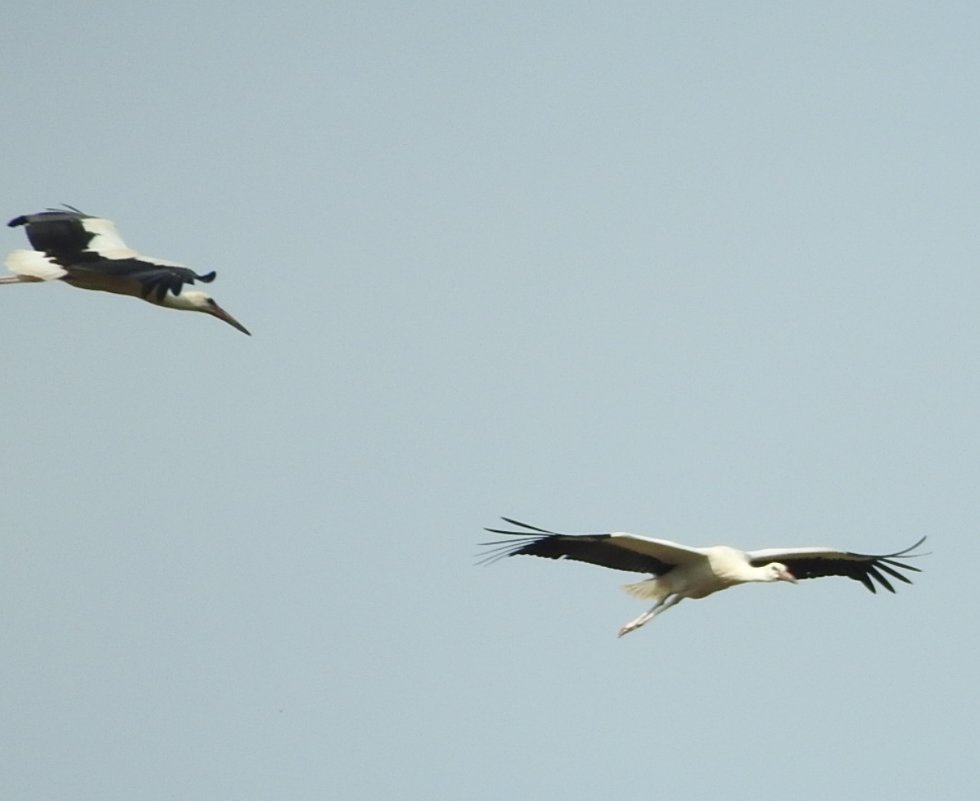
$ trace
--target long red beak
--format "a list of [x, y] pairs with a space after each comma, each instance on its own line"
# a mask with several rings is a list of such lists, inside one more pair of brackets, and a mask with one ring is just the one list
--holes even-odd
[[798, 583], [798, 579], [791, 573], [787, 570], [784, 570], [781, 574], [781, 579], [795, 584]]
[[229, 324], [238, 330], [250, 336], [251, 336], [249, 331], [229, 313], [215, 303], [215, 304], [208, 309], [209, 313]]

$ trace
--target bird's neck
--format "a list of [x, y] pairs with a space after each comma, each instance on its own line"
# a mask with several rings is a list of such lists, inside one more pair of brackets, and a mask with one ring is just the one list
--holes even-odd
[[168, 291], [159, 303], [162, 306], [175, 309], [186, 310], [199, 310], [199, 306], [195, 304], [184, 294], [175, 295]]
[[756, 582], [769, 582], [773, 581], [773, 575], [764, 567], [760, 567], [750, 566], [752, 577], [750, 580]]
[[740, 565], [731, 566], [722, 574], [722, 578], [728, 583], [733, 584], [756, 582], [768, 582], [772, 580], [771, 574], [762, 567], [758, 567], [748, 564], [738, 564]]
[[709, 557], [711, 565], [710, 569], [716, 578], [725, 586], [731, 586], [743, 583], [767, 581], [765, 573], [761, 568], [755, 567], [748, 563], [741, 554], [737, 554], [729, 549], [718, 549], [718, 552]]

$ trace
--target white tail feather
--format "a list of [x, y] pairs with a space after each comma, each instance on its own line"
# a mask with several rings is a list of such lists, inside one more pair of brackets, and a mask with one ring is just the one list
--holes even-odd
[[636, 598], [643, 599], [659, 600], [669, 594], [669, 589], [663, 586], [659, 578], [652, 578], [642, 581], [625, 585], [623, 589], [630, 595]]
[[4, 263], [9, 270], [17, 275], [32, 278], [43, 281], [55, 280], [66, 275], [66, 271], [51, 260], [45, 253], [34, 250], [18, 249], [10, 252], [7, 256]]

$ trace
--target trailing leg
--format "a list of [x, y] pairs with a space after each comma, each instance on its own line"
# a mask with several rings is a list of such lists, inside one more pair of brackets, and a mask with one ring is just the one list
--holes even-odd
[[683, 600], [683, 596], [675, 594], [671, 594], [664, 597], [648, 610], [638, 617], [623, 626], [619, 631], [617, 636], [620, 637], [641, 627], [651, 620], [660, 613], [670, 608]]

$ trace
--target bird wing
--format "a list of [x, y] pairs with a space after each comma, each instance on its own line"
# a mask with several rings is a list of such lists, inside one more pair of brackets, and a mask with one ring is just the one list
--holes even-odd
[[921, 572], [920, 568], [894, 560], [898, 557], [913, 558], [924, 555], [911, 553], [925, 541], [924, 537], [913, 545], [896, 553], [873, 555], [853, 553], [830, 548], [818, 547], [764, 549], [747, 552], [747, 556], [753, 566], [760, 566], [773, 562], [783, 563], [797, 579], [817, 578], [827, 576], [844, 576], [859, 581], [873, 593], [877, 593], [876, 582], [890, 592], [896, 592], [888, 577], [910, 584], [911, 580], [899, 571]]
[[84, 253], [104, 253], [124, 251], [131, 255], [136, 254], [125, 245], [112, 221], [87, 215], [75, 209], [63, 210], [52, 209], [41, 213], [18, 216], [7, 224], [11, 227], [24, 226], [26, 234], [32, 246], [37, 250], [52, 254], [75, 256]]
[[649, 538], [623, 532], [577, 535], [560, 534], [504, 517], [504, 521], [523, 530], [488, 528], [484, 530], [516, 538], [480, 543], [490, 549], [481, 554], [481, 563], [489, 563], [508, 556], [528, 555], [585, 562], [619, 570], [660, 575], [668, 572], [678, 565], [705, 558], [705, 551], [664, 540]]
[[142, 255], [125, 244], [112, 221], [84, 214], [76, 209], [54, 210], [17, 217], [7, 224], [12, 227], [25, 226], [28, 238], [34, 248], [44, 254], [46, 262], [64, 268], [66, 280], [77, 285], [103, 289], [99, 278], [128, 278], [138, 282], [141, 297], [161, 302], [168, 292], [178, 295], [185, 284], [200, 281], [208, 283], [216, 277], [215, 271], [202, 275], [176, 262]]
[[137, 258], [111, 258], [77, 262], [66, 265], [67, 281], [82, 286], [90, 283], [96, 284], [101, 276], [116, 278], [129, 278], [139, 283], [141, 297], [162, 302], [168, 291], [178, 296], [185, 284], [192, 284], [199, 280], [205, 283], [213, 281], [217, 274], [213, 271], [204, 275], [198, 275], [193, 270], [173, 263], [141, 256]]

